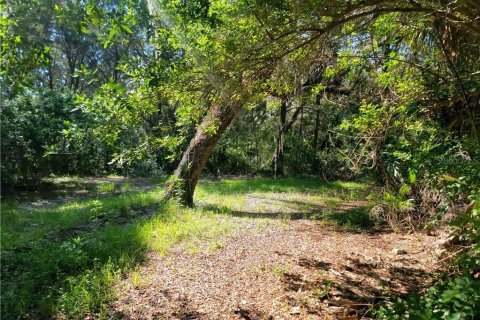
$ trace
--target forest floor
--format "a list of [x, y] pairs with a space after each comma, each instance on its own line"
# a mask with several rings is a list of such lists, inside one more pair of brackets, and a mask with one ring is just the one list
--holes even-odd
[[[52, 314], [86, 318], [155, 319], [368, 319], [372, 309], [391, 295], [402, 295], [419, 290], [429, 283], [435, 270], [434, 245], [435, 238], [424, 233], [398, 234], [379, 224], [369, 215], [377, 190], [369, 183], [336, 182], [328, 183], [311, 178], [299, 179], [245, 179], [205, 180], [199, 186], [195, 196], [196, 209], [185, 209], [164, 205], [160, 207], [161, 215], [152, 215], [152, 205], [159, 201], [159, 181], [102, 181], [89, 191], [88, 195], [96, 198], [90, 202], [73, 201], [84, 206], [71, 208], [56, 196], [51, 199], [34, 199], [8, 209], [9, 219], [2, 218], [4, 251], [3, 264], [13, 264], [21, 270], [22, 254], [31, 259], [34, 254], [44, 259], [45, 251], [58, 243], [62, 255], [65, 250], [65, 243], [77, 243], [75, 255], [85, 254], [86, 262], [79, 262], [66, 271], [48, 276], [58, 278], [70, 273], [68, 279], [59, 279], [55, 285], [62, 294], [43, 304], [22, 309], [16, 305], [19, 299], [33, 299], [32, 295], [13, 287], [18, 280], [7, 278], [1, 292], [7, 294], [1, 305], [20, 314], [33, 308], [38, 315]], [[15, 226], [37, 219], [40, 211], [43, 218], [34, 224], [34, 233], [15, 238]], [[58, 224], [59, 212], [69, 216], [61, 228], [52, 231], [52, 226]], [[90, 261], [108, 261], [109, 267], [94, 268]], [[45, 281], [39, 284], [36, 279], [26, 283], [31, 287], [40, 286], [44, 292]], [[44, 244], [29, 245], [34, 239], [44, 239]], [[72, 256], [67, 254], [60, 263], [70, 262]], [[43, 203], [44, 208], [38, 210], [33, 203]], [[150, 190], [140, 196], [142, 186]], [[87, 273], [78, 272], [79, 268], [89, 269]], [[143, 248], [141, 253], [136, 249], [132, 252], [132, 247]], [[92, 282], [101, 278], [97, 287]]]
[[117, 313], [128, 319], [355, 319], [366, 318], [371, 308], [390, 295], [403, 295], [421, 287], [428, 282], [435, 266], [433, 256], [433, 238], [421, 233], [405, 235], [397, 234], [377, 225], [368, 214], [370, 204], [365, 200], [372, 191], [368, 185], [338, 182], [320, 185], [305, 185], [299, 181], [280, 180], [277, 186], [273, 180], [249, 182], [242, 179], [218, 182], [206, 182], [201, 186], [196, 199], [198, 206], [217, 212], [232, 219], [234, 224], [241, 226], [235, 234], [215, 240], [214, 251], [210, 242], [199, 242], [193, 251], [179, 244], [166, 258], [152, 252], [146, 264], [139, 269], [135, 280], [128, 278], [119, 285], [120, 297], [113, 306]]
[[95, 177], [66, 177], [49, 178], [42, 180], [40, 184], [21, 188], [13, 194], [7, 196], [8, 201], [17, 202], [22, 209], [52, 208], [72, 201], [95, 197], [104, 194], [118, 194], [127, 191], [145, 191], [157, 188], [159, 182], [165, 181], [165, 179], [131, 178], [111, 175], [113, 176]]

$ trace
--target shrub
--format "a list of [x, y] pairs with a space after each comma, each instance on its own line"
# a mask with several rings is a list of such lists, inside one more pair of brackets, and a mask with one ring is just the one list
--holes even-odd
[[429, 319], [433, 320], [440, 319], [456, 320], [477, 319], [480, 315], [480, 280], [472, 278], [468, 276], [463, 276], [448, 280], [444, 280], [439, 283], [428, 288], [423, 295], [415, 295], [405, 299], [398, 299], [386, 306], [381, 307], [376, 313], [377, 318], [390, 320], [397, 319]]
[[416, 294], [404, 299], [399, 298], [379, 308], [375, 315], [380, 319], [476, 319], [480, 318], [480, 196], [472, 196], [473, 201], [467, 210], [457, 216], [451, 223], [458, 236], [460, 243], [461, 253], [454, 255], [449, 269], [450, 273], [446, 273], [442, 278], [420, 295]]

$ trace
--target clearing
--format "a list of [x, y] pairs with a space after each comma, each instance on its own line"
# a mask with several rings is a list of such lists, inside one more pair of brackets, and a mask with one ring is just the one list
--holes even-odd
[[[2, 306], [16, 316], [92, 318], [147, 319], [366, 319], [373, 307], [391, 294], [407, 294], [428, 284], [435, 267], [433, 244], [435, 238], [422, 233], [396, 234], [381, 226], [368, 213], [376, 193], [375, 187], [367, 183], [337, 182], [328, 183], [312, 178], [299, 179], [241, 179], [207, 180], [201, 183], [196, 194], [196, 209], [185, 209], [169, 203], [158, 205], [161, 198], [161, 181], [103, 181], [82, 200], [76, 196], [69, 202], [45, 198], [33, 200], [39, 208], [27, 201], [6, 206], [2, 216], [3, 265], [13, 273], [5, 273]], [[45, 266], [31, 266], [32, 261], [41, 261]], [[139, 191], [143, 186], [149, 191]]]

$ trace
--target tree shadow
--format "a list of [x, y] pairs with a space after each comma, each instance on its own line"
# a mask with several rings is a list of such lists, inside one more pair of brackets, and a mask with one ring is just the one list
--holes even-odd
[[217, 214], [225, 214], [231, 216], [244, 218], [263, 219], [267, 218], [268, 219], [293, 220], [312, 219], [315, 214], [310, 212], [299, 212], [271, 211], [267, 212], [247, 211], [237, 210], [224, 206], [219, 206], [211, 204], [206, 205], [202, 205], [201, 207], [203, 210], [210, 211]]
[[360, 192], [367, 190], [365, 185], [357, 183], [350, 183], [338, 181], [331, 182], [327, 182], [316, 177], [305, 177], [303, 178], [263, 178], [235, 179], [215, 180], [205, 179], [200, 182], [199, 186], [209, 194], [228, 195], [253, 193], [258, 192], [307, 192], [313, 194], [323, 194], [327, 192], [351, 191]]
[[303, 267], [306, 268], [328, 271], [330, 268], [332, 264], [328, 262], [320, 261], [319, 261], [315, 259], [310, 259], [303, 257], [305, 258], [302, 258], [298, 259], [298, 264]]
[[[427, 271], [411, 266], [400, 267], [388, 264], [364, 261], [356, 258], [348, 258], [343, 265], [334, 265], [330, 263], [307, 257], [303, 257], [298, 260], [298, 265], [312, 271], [319, 270], [323, 276], [310, 281], [302, 274], [284, 273], [281, 280], [285, 291], [294, 293], [289, 295], [292, 305], [304, 304], [307, 309], [312, 310], [319, 309], [315, 304], [315, 299], [305, 299], [305, 295], [300, 297], [295, 294], [301, 291], [307, 291], [310, 297], [314, 297], [321, 300], [327, 310], [331, 307], [345, 315], [365, 316], [372, 307], [384, 301], [387, 295], [405, 296], [422, 288], [429, 277]], [[318, 289], [323, 293], [318, 297]]]
[[[41, 215], [47, 209], [31, 212], [30, 228], [14, 230], [21, 240], [25, 233], [31, 232], [34, 236], [30, 241], [14, 243], [2, 249], [1, 261], [2, 265], [2, 285], [1, 289], [2, 319], [32, 318], [37, 319], [51, 319], [56, 317], [59, 311], [68, 315], [78, 317], [89, 311], [99, 312], [112, 297], [111, 285], [113, 281], [145, 260], [148, 249], [144, 240], [139, 232], [139, 225], [146, 222], [160, 211], [163, 204], [148, 204], [129, 202], [123, 204], [114, 202], [107, 205], [108, 199], [97, 199], [95, 205], [90, 203], [83, 207], [71, 206], [54, 211], [58, 216], [58, 223], [52, 226], [52, 231], [35, 235], [36, 215]], [[74, 225], [62, 225], [62, 216], [74, 216], [78, 214], [82, 216]], [[2, 217], [2, 222], [9, 217]]]
[[213, 212], [217, 214], [224, 214], [237, 217], [248, 218], [254, 218], [284, 220], [302, 220], [321, 221], [334, 227], [339, 231], [346, 230], [354, 232], [356, 231], [382, 232], [383, 229], [377, 227], [377, 222], [369, 213], [369, 207], [365, 206], [345, 206], [348, 210], [341, 207], [336, 208], [332, 208], [328, 206], [299, 201], [285, 200], [278, 200], [279, 202], [286, 203], [284, 211], [274, 210], [243, 210], [235, 209], [225, 206], [219, 206], [215, 204], [201, 204], [200, 207], [205, 210]]
[[[20, 204], [21, 209], [44, 208], [51, 208], [75, 200], [85, 200], [119, 195], [133, 192], [146, 191], [161, 187], [167, 179], [161, 178], [154, 178], [156, 179], [144, 178], [108, 177], [94, 177], [72, 178], [67, 178], [44, 179], [36, 183], [18, 186], [10, 190], [8, 194], [2, 195], [2, 202], [8, 202], [12, 204]], [[108, 190], [101, 190], [104, 185], [112, 185]]]
[[[164, 308], [159, 308], [152, 314], [151, 318], [156, 319], [167, 319], [190, 320], [209, 319], [206, 314], [198, 311], [192, 306], [190, 301], [186, 297], [178, 298], [174, 300], [170, 299], [169, 292], [164, 291], [162, 290], [161, 294], [163, 294], [169, 299], [169, 303], [168, 307]], [[130, 315], [124, 312], [117, 310], [109, 310], [109, 319], [122, 320], [129, 320], [138, 319], [138, 317], [134, 315]]]

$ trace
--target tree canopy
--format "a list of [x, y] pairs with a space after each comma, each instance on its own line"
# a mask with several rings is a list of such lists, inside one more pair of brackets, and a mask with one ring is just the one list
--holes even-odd
[[[110, 174], [137, 177], [169, 176], [162, 199], [176, 199], [184, 206], [194, 207], [196, 186], [203, 174], [214, 176], [297, 177], [312, 176], [327, 182], [337, 179], [375, 181], [380, 189], [381, 204], [374, 213], [394, 229], [407, 231], [430, 227], [455, 208], [465, 213], [456, 220], [468, 253], [461, 262], [470, 280], [473, 274], [479, 275], [478, 207], [480, 191], [480, 5], [478, 0], [147, 0], [0, 0], [1, 174], [2, 192], [11, 192], [34, 185], [46, 177], [58, 175], [100, 176]], [[440, 294], [434, 289], [422, 306], [435, 305], [429, 299]], [[393, 309], [384, 309], [385, 314], [396, 320]]]
[[[192, 190], [185, 200], [191, 204], [194, 187], [205, 164], [213, 172], [242, 170], [249, 173], [272, 171], [281, 175], [287, 171], [332, 174], [329, 161], [342, 162], [341, 174], [361, 174], [368, 168], [381, 171], [385, 183], [396, 183], [401, 175], [425, 165], [422, 159], [441, 148], [432, 136], [452, 134], [460, 139], [479, 140], [478, 103], [480, 93], [478, 63], [480, 25], [478, 19], [480, 9], [475, 1], [313, 1], [147, 1], [41, 1], [2, 1], [2, 96], [4, 100], [3, 148], [10, 148], [2, 156], [2, 184], [10, 185], [54, 171], [61, 173], [118, 171], [124, 173], [158, 170], [168, 172], [177, 167], [176, 179]], [[43, 109], [49, 99], [65, 101], [61, 102], [64, 113], [55, 108], [41, 129], [48, 131], [49, 139], [39, 139], [31, 124], [37, 116], [44, 117]], [[215, 145], [229, 127], [226, 139], [236, 130], [239, 138], [225, 147], [215, 150]], [[301, 164], [289, 165], [289, 149], [302, 153]], [[251, 143], [253, 132], [263, 132], [268, 141]], [[248, 128], [230, 124], [235, 117], [240, 122], [250, 122]], [[8, 126], [15, 116], [16, 138]], [[209, 157], [212, 152], [223, 164]], [[197, 172], [192, 172], [192, 163], [197, 163]], [[66, 162], [61, 166], [52, 165], [57, 161]]]

